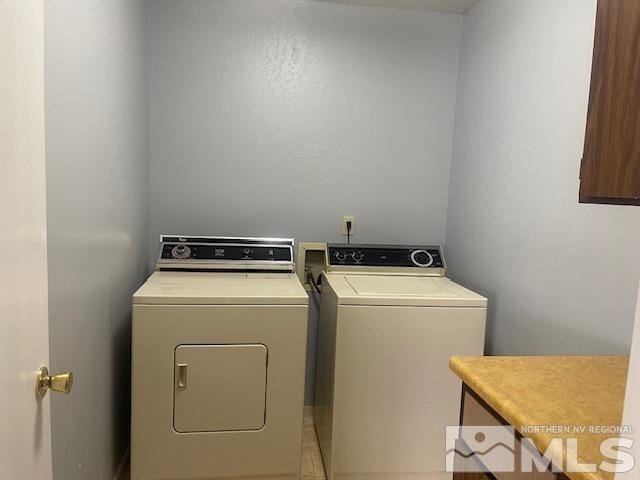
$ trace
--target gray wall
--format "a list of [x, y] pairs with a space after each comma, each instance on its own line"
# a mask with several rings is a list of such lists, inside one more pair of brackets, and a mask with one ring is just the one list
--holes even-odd
[[[462, 16], [458, 15], [351, 6], [312, 1], [156, 0], [149, 2], [149, 74], [151, 191], [150, 262], [157, 253], [159, 233], [294, 236], [299, 240], [340, 240], [342, 214], [355, 214], [357, 242], [444, 242]], [[316, 315], [312, 310], [310, 320], [307, 402], [312, 401]]]
[[54, 478], [65, 480], [111, 479], [129, 444], [129, 376], [130, 294], [145, 278], [148, 240], [148, 159], [146, 68], [145, 2], [128, 0], [57, 0], [45, 2], [45, 77], [49, 276], [49, 298], [51, 365], [56, 371], [71, 369], [75, 375], [75, 384], [69, 396], [52, 395]]
[[579, 168], [584, 136], [595, 16], [595, 0], [483, 0], [465, 15], [464, 23], [447, 233], [447, 251], [452, 276], [490, 297], [488, 352], [495, 354], [621, 353], [628, 352], [640, 267], [640, 208], [577, 204]]
[[261, 0], [183, 0], [155, 0], [149, 3], [149, 48], [151, 196], [151, 252], [156, 254], [159, 233], [199, 233], [294, 236], [300, 240], [340, 240], [342, 214], [355, 214], [358, 240], [377, 242], [440, 242], [444, 240], [461, 22], [459, 15], [349, 6], [313, 1]]

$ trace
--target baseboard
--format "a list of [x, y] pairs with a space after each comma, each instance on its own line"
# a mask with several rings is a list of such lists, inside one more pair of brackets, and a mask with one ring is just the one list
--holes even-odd
[[123, 456], [117, 469], [113, 480], [123, 480], [128, 479], [129, 464], [130, 456], [130, 449], [128, 446]]

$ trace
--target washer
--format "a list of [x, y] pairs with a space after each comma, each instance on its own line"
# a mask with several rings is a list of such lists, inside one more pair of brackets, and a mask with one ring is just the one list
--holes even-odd
[[323, 276], [318, 339], [315, 421], [328, 480], [363, 478], [382, 480], [415, 479], [449, 479], [451, 474], [445, 472], [445, 426], [458, 424], [461, 384], [447, 369], [451, 355], [483, 355], [487, 299], [445, 278], [446, 266], [440, 247], [329, 244], [327, 248], [326, 271]]
[[131, 478], [139, 480], [227, 478], [246, 479], [263, 478], [294, 479], [299, 477], [301, 452], [308, 297], [294, 272], [292, 239], [162, 236], [156, 271], [133, 296], [132, 373]]

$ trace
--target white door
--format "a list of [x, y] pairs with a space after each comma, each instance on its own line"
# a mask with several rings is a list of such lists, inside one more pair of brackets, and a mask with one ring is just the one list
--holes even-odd
[[0, 402], [0, 479], [23, 480], [47, 480], [52, 478], [49, 394], [42, 400], [37, 400], [35, 393], [36, 373], [39, 367], [48, 363], [46, 220], [44, 133], [43, 0], [0, 0], [0, 205], [0, 250], [2, 257], [0, 272], [0, 377], [3, 381]]
[[634, 432], [630, 435], [621, 435], [624, 437], [631, 438], [634, 442], [630, 451], [635, 460], [634, 468], [630, 471], [623, 474], [616, 475], [616, 480], [636, 480], [640, 479], [640, 289], [639, 289], [637, 301], [637, 305], [630, 357], [630, 364], [627, 383], [624, 408], [623, 425], [631, 426]]

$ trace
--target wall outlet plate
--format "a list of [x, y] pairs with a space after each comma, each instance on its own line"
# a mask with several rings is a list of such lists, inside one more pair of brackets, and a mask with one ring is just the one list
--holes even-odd
[[351, 228], [350, 235], [354, 237], [355, 231], [355, 217], [352, 215], [344, 215], [342, 219], [342, 233], [343, 237], [348, 235], [347, 222], [351, 222]]
[[300, 242], [298, 246], [297, 267], [297, 274], [306, 291], [315, 291], [308, 279], [308, 270], [310, 269], [311, 273], [316, 281], [325, 270], [325, 266], [327, 245], [323, 242]]

